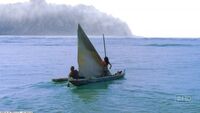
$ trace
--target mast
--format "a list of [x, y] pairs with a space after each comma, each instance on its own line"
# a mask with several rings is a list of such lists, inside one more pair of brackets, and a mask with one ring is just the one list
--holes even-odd
[[105, 58], [107, 55], [106, 54], [106, 50], [105, 39], [104, 35], [103, 33], [103, 38], [104, 50]]

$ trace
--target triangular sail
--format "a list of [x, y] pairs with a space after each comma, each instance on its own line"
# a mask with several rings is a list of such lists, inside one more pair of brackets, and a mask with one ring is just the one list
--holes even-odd
[[80, 76], [83, 76], [88, 79], [95, 77], [98, 77], [102, 75], [103, 73], [103, 69], [102, 60], [101, 58], [92, 44], [83, 30], [79, 24], [78, 26], [78, 58], [79, 72]]

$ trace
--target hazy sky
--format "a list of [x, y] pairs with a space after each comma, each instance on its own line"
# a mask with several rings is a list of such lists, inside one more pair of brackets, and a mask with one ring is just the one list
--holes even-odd
[[[149, 37], [200, 37], [200, 0], [45, 0], [49, 3], [65, 4], [72, 5], [83, 4], [88, 5], [92, 5], [101, 11], [114, 16], [115, 17], [119, 18], [127, 23], [135, 35]], [[21, 2], [30, 1], [28, 0], [0, 0], [0, 3], [10, 3]]]

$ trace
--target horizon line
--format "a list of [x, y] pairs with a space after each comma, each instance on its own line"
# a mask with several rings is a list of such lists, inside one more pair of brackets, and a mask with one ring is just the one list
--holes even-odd
[[[152, 37], [138, 36], [134, 35], [130, 36], [125, 36], [109, 35], [105, 35], [105, 37], [110, 38], [123, 38], [121, 37], [126, 38], [128, 38], [141, 39], [139, 38], [143, 39], [141, 38], [152, 39], [200, 39], [200, 37], [174, 37], [160, 36], [161, 37], [156, 36]], [[54, 38], [59, 37], [67, 37], [74, 38], [78, 36], [76, 35], [0, 35], [0, 39], [2, 37], [53, 37], [51, 38], [56, 37]], [[86, 35], [90, 38], [99, 38], [103, 37], [103, 35]]]

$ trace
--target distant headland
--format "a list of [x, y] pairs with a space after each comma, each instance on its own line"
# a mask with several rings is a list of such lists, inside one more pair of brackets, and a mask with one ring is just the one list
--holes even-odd
[[44, 1], [46, 0], [32, 0], [29, 2], [22, 3], [8, 4], [0, 5], [0, 13], [1, 17], [0, 22], [0, 35], [76, 35], [78, 22], [83, 26], [87, 34], [92, 35], [102, 35], [102, 33], [107, 35], [128, 36], [132, 35], [131, 31], [126, 23], [117, 18], [112, 17], [112, 16], [105, 13], [99, 11], [92, 6], [80, 5], [75, 6], [63, 5], [49, 4]]

